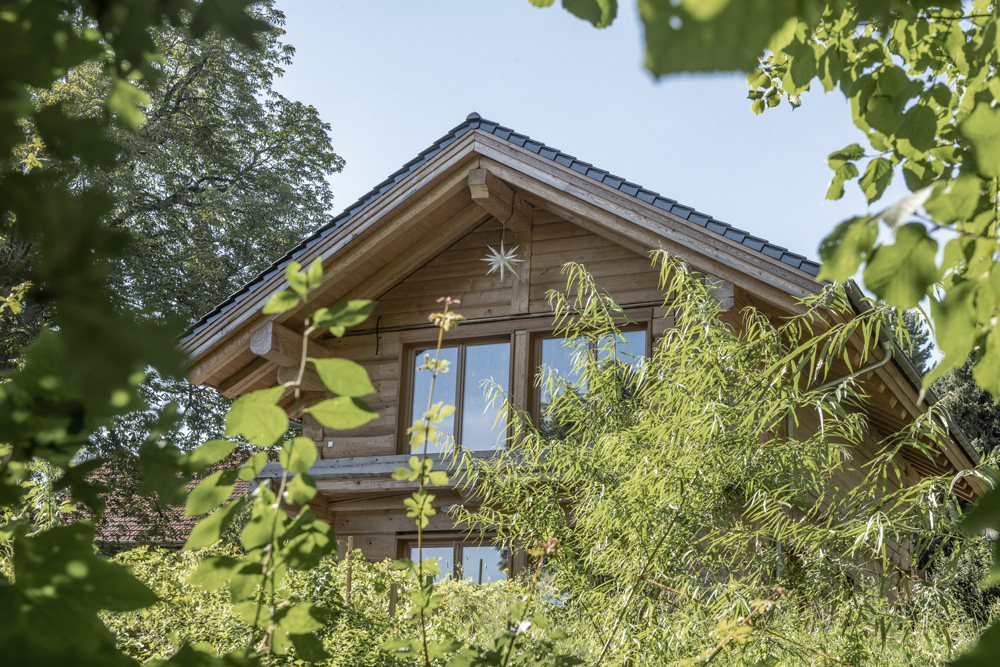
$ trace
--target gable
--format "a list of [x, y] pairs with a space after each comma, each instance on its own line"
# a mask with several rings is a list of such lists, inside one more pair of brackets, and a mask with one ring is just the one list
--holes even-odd
[[[566, 286], [560, 268], [565, 262], [580, 262], [625, 306], [645, 309], [647, 322], [661, 303], [657, 270], [650, 266], [648, 251], [662, 248], [728, 287], [731, 323], [738, 326], [740, 306], [760, 307], [777, 317], [803, 310], [797, 300], [820, 292], [817, 263], [474, 115], [195, 324], [182, 341], [191, 356], [191, 381], [217, 387], [230, 397], [280, 383], [282, 366], [297, 357], [283, 349], [300, 338], [302, 311], [272, 316], [259, 314], [270, 294], [285, 288], [284, 267], [293, 260], [305, 265], [322, 257], [325, 282], [312, 298], [313, 307], [355, 298], [377, 299], [376, 311], [366, 323], [343, 338], [310, 341], [312, 356], [338, 355], [358, 361], [367, 367], [378, 392], [371, 402], [381, 417], [355, 432], [337, 435], [331, 456], [387, 455], [396, 453], [405, 388], [400, 383], [407, 340], [417, 340], [440, 296], [461, 299], [460, 312], [482, 330], [511, 320], [552, 320], [545, 293]], [[901, 354], [894, 354], [892, 363], [874, 370], [870, 381], [878, 426], [888, 430], [923, 412], [933, 397], [919, 398], [919, 382]], [[498, 247], [501, 240], [524, 260], [515, 276], [486, 275], [485, 247]], [[914, 462], [929, 473], [964, 469], [977, 457], [959, 436], [954, 449], [932, 463]], [[520, 399], [529, 396], [522, 377]]]

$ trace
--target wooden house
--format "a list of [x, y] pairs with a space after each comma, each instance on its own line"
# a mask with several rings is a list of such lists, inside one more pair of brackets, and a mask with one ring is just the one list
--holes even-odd
[[[190, 381], [212, 386], [231, 398], [285, 381], [300, 358], [303, 311], [263, 316], [260, 309], [272, 294], [287, 287], [283, 269], [293, 259], [304, 266], [321, 257], [325, 277], [311, 308], [363, 297], [379, 301], [372, 318], [342, 338], [318, 337], [309, 342], [309, 355], [346, 357], [365, 365], [378, 392], [368, 400], [381, 416], [353, 432], [327, 432], [307, 415], [302, 430], [324, 446], [312, 472], [320, 491], [313, 509], [332, 523], [341, 541], [350, 536], [368, 559], [405, 555], [415, 532], [401, 505], [412, 486], [390, 477], [409, 458], [405, 429], [423, 410], [427, 388], [414, 372], [423, 350], [433, 347], [436, 332], [426, 319], [441, 295], [461, 299], [460, 311], [468, 320], [447, 338], [445, 354], [455, 369], [436, 395], [459, 408], [447, 427], [463, 445], [488, 457], [503, 431], [485, 411], [480, 380], [492, 377], [528, 410], [537, 410], [539, 400], [532, 380], [540, 364], [558, 365], [565, 348], [552, 336], [553, 322], [545, 291], [564, 287], [561, 264], [580, 261], [640, 325], [625, 334], [635, 353], [645, 354], [664, 329], [657, 269], [651, 267], [647, 252], [662, 247], [716, 282], [729, 310], [724, 315], [738, 328], [740, 309], [750, 305], [779, 316], [799, 311], [798, 300], [821, 291], [817, 263], [472, 113], [463, 122], [197, 322], [182, 341], [190, 357]], [[884, 363], [868, 372], [864, 386], [871, 396], [869, 419], [875, 435], [898, 430], [936, 399], [919, 393], [920, 377], [908, 360], [888, 342], [882, 350]], [[465, 543], [445, 512], [438, 512], [425, 532], [425, 544], [468, 577], [495, 578], [504, 555], [475, 542]], [[959, 432], [933, 462], [917, 456], [900, 462], [910, 479], [965, 470], [977, 462], [977, 454]], [[507, 249], [517, 246], [516, 274], [486, 274], [485, 253], [502, 242]], [[326, 398], [318, 378], [307, 373], [307, 401]], [[436, 506], [464, 502], [457, 490], [438, 489]], [[955, 488], [967, 498], [976, 492], [964, 479]]]

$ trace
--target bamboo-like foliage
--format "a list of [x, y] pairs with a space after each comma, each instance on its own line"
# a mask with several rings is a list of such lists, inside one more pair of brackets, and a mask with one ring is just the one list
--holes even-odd
[[[878, 341], [887, 329], [886, 309], [875, 308], [856, 316], [841, 289], [832, 287], [808, 304], [806, 313], [777, 322], [753, 308], [745, 311], [740, 331], [724, 324], [712, 287], [680, 262], [658, 252], [665, 302], [673, 321], [649, 358], [630, 365], [616, 360], [612, 349], [628, 317], [580, 265], [566, 265], [567, 292], [550, 294], [560, 334], [573, 339], [581, 382], [573, 387], [560, 377], [542, 374], [537, 381], [552, 399], [537, 425], [523, 412], [514, 421], [512, 446], [492, 461], [469, 463], [462, 480], [482, 499], [482, 508], [456, 511], [472, 531], [495, 532], [507, 544], [523, 545], [540, 535], [559, 538], [563, 556], [548, 576], [571, 611], [595, 619], [594, 637], [603, 649], [596, 663], [672, 659], [745, 638], [733, 626], [776, 629], [782, 616], [801, 615], [795, 623], [843, 623], [848, 632], [881, 632], [909, 645], [918, 658], [931, 645], [951, 645], [931, 619], [946, 623], [947, 594], [920, 579], [907, 553], [919, 554], [923, 568], [958, 511], [945, 479], [926, 478], [911, 486], [902, 479], [899, 453], [908, 448], [925, 457], [939, 450], [946, 435], [939, 415], [928, 413], [900, 432], [882, 436], [867, 420], [861, 373], [877, 356], [874, 342], [856, 364], [848, 355], [849, 340]], [[765, 605], [777, 586], [788, 591]], [[805, 656], [819, 648], [795, 648]], [[820, 425], [807, 430], [799, 420]], [[939, 613], [917, 613], [931, 606]]]

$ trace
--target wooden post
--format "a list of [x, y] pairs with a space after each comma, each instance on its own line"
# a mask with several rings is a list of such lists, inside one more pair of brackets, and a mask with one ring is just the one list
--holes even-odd
[[350, 606], [352, 586], [353, 564], [353, 555], [354, 543], [353, 536], [348, 536], [347, 541], [347, 572], [346, 587], [345, 602], [346, 606]]
[[484, 561], [481, 557], [479, 560], [478, 584], [482, 586], [483, 578], [483, 565]]
[[390, 618], [394, 617], [396, 609], [398, 591], [397, 590], [397, 583], [392, 583], [390, 587], [389, 596], [389, 609], [388, 614]]

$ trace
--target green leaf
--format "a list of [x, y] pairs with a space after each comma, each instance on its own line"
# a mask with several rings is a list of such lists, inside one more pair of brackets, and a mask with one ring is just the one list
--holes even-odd
[[329, 329], [333, 335], [339, 337], [343, 335], [345, 328], [362, 323], [371, 313], [376, 305], [376, 301], [364, 300], [353, 300], [328, 308], [320, 308], [314, 314], [314, 326]]
[[681, 4], [691, 15], [696, 21], [708, 21], [714, 18], [729, 4], [730, 0], [681, 0]]
[[935, 139], [937, 131], [937, 117], [934, 111], [925, 104], [918, 103], [905, 112], [901, 122], [895, 131], [898, 148], [902, 154], [912, 157], [921, 157], [926, 155], [929, 150], [935, 146]]
[[702, 72], [724, 70], [750, 71], [758, 66], [758, 58], [790, 19], [798, 14], [799, 6], [795, 0], [742, 0], [738, 2], [718, 0], [711, 0], [704, 9], [692, 0], [683, 1], [677, 8], [670, 3], [659, 0], [639, 0], [638, 5], [645, 30], [646, 44], [646, 67], [656, 76], [682, 72]]
[[275, 495], [272, 491], [260, 488], [254, 501], [251, 517], [241, 534], [241, 542], [244, 548], [248, 551], [262, 547], [280, 539], [285, 532], [288, 521], [287, 514], [277, 506]]
[[302, 660], [313, 663], [319, 662], [327, 660], [331, 657], [326, 651], [321, 640], [314, 635], [310, 634], [293, 634], [289, 636], [294, 646], [296, 656]]
[[843, 197], [845, 191], [844, 186], [845, 182], [858, 177], [859, 173], [855, 164], [848, 162], [837, 168], [826, 194], [826, 199], [833, 200], [838, 200]]
[[887, 303], [902, 310], [913, 308], [927, 295], [928, 289], [937, 279], [936, 255], [938, 243], [928, 236], [924, 225], [917, 223], [908, 223], [897, 229], [895, 243], [878, 247], [869, 261], [863, 275], [866, 286]]
[[213, 509], [231, 497], [235, 482], [237, 478], [237, 470], [226, 470], [216, 472], [202, 480], [191, 492], [186, 503], [185, 516], [189, 517], [203, 514]]
[[325, 427], [341, 430], [347, 430], [359, 427], [378, 417], [377, 413], [372, 410], [368, 405], [358, 399], [344, 396], [326, 400], [303, 410], [316, 418]]
[[139, 447], [139, 463], [143, 481], [140, 487], [140, 494], [147, 495], [153, 493], [157, 494], [161, 502], [172, 505], [179, 505], [184, 503], [186, 498], [186, 479], [178, 474], [181, 467], [181, 456], [179, 450], [173, 445], [160, 441], [148, 440]]
[[934, 221], [940, 223], [950, 223], [971, 219], [978, 208], [981, 190], [981, 181], [976, 177], [970, 174], [965, 174], [956, 179], [936, 186], [930, 199], [925, 203], [924, 208]]
[[311, 438], [299, 436], [283, 444], [280, 451], [279, 460], [283, 467], [290, 472], [297, 473], [307, 473], [317, 458], [317, 450], [315, 442]]
[[891, 181], [893, 173], [891, 161], [885, 158], [879, 157], [869, 162], [864, 174], [859, 181], [859, 185], [866, 196], [868, 202], [870, 203], [880, 198]]
[[261, 446], [271, 446], [288, 430], [288, 419], [285, 412], [276, 404], [286, 390], [281, 386], [252, 392], [237, 399], [231, 407], [226, 417], [226, 436], [231, 437], [243, 436], [251, 443]]
[[182, 457], [181, 464], [184, 468], [192, 472], [202, 472], [210, 466], [220, 461], [230, 454], [238, 446], [236, 442], [221, 440], [209, 440]]
[[245, 481], [252, 481], [262, 470], [268, 459], [268, 454], [265, 450], [256, 453], [248, 458], [239, 469], [239, 478]]
[[317, 257], [309, 267], [306, 275], [308, 287], [310, 289], [314, 289], [320, 286], [323, 275], [322, 258]]
[[262, 314], [278, 314], [286, 312], [293, 309], [299, 305], [300, 301], [300, 297], [293, 292], [285, 290], [274, 294], [267, 302], [262, 310]]
[[286, 607], [276, 616], [277, 623], [289, 634], [301, 634], [315, 632], [324, 627], [319, 608], [308, 602], [304, 602], [292, 606]]
[[301, 297], [307, 296], [308, 288], [307, 275], [301, 272], [301, 265], [297, 262], [291, 261], [286, 265], [285, 274], [286, 278], [292, 291]]
[[229, 503], [201, 520], [196, 524], [184, 546], [184, 550], [192, 550], [207, 547], [215, 544], [246, 502], [245, 498], [241, 498]]
[[317, 492], [314, 479], [306, 473], [299, 473], [286, 485], [285, 492], [285, 501], [292, 504], [303, 505], [307, 503], [315, 497]]
[[842, 282], [853, 276], [861, 264], [867, 260], [873, 251], [878, 234], [878, 225], [868, 216], [848, 219], [840, 223], [821, 243], [819, 250], [822, 266], [819, 278]]
[[310, 359], [326, 388], [335, 394], [351, 397], [360, 397], [377, 392], [370, 380], [365, 368], [354, 361], [338, 358], [328, 359]]
[[1000, 177], [1000, 109], [991, 107], [987, 102], [980, 102], [966, 120], [959, 125], [959, 131], [972, 147], [979, 173], [986, 178], [995, 178]]
[[150, 103], [148, 94], [126, 81], [117, 76], [112, 76], [111, 89], [107, 95], [106, 102], [110, 111], [118, 116], [121, 121], [132, 130], [136, 129], [145, 121], [145, 117], [141, 109]]
[[234, 557], [210, 555], [202, 558], [197, 568], [188, 578], [188, 583], [208, 592], [222, 587], [230, 579], [235, 568], [240, 565], [240, 561]]
[[610, 26], [616, 17], [617, 13], [617, 0], [563, 0], [562, 4], [565, 9], [576, 16], [589, 22], [597, 28], [604, 28]]
[[944, 375], [947, 371], [960, 366], [967, 360], [969, 354], [972, 350], [977, 338], [974, 302], [974, 288], [969, 282], [962, 281], [952, 285], [941, 300], [931, 299], [930, 304], [931, 317], [935, 325], [935, 340], [945, 356], [924, 379], [923, 387], [928, 388], [935, 379]]
[[1000, 651], [1000, 621], [994, 623], [981, 634], [977, 643], [969, 650], [958, 657], [955, 661], [951, 663], [952, 667], [994, 667], [996, 663], [996, 658]]

